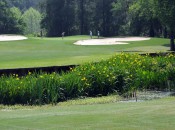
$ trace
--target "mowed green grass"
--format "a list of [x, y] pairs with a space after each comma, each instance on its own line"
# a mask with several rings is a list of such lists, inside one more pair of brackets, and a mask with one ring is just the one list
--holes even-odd
[[85, 39], [89, 39], [89, 37], [87, 36], [72, 36], [70, 37], [65, 37], [63, 41], [61, 38], [30, 38], [26, 40], [20, 41], [0, 42], [0, 69], [13, 68], [39, 67], [44, 66], [58, 66], [74, 64], [81, 64], [85, 62], [96, 61], [98, 61], [102, 59], [106, 59], [115, 54], [116, 53], [120, 53], [121, 51], [132, 52], [144, 53], [145, 52], [154, 52], [165, 51], [169, 50], [169, 39], [154, 38], [148, 41], [130, 42], [129, 43], [131, 44], [125, 45], [118, 45], [96, 46], [79, 46], [72, 44], [75, 42], [79, 40]]
[[121, 102], [113, 103], [100, 104], [84, 105], [56, 106], [27, 107], [23, 107], [16, 109], [10, 109], [10, 107], [0, 110], [0, 129], [3, 130], [174, 130], [175, 126], [175, 97], [169, 97], [167, 98], [154, 100], [150, 101], [141, 102], [119, 103]]

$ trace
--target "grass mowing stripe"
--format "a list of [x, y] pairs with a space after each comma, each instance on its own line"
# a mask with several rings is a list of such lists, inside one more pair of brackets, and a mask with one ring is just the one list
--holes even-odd
[[[62, 106], [47, 106], [39, 107], [28, 110], [20, 110], [20, 109], [9, 111], [0, 111], [0, 128], [4, 130], [9, 129], [14, 129], [12, 130], [19, 129], [17, 130], [27, 129], [36, 130], [40, 129], [53, 130], [57, 129], [70, 130], [81, 130], [85, 129], [89, 130], [93, 129], [98, 130], [108, 130], [106, 129], [114, 130], [118, 129], [131, 130], [148, 130], [152, 129], [157, 130], [163, 130], [167, 129], [169, 130], [173, 130], [175, 126], [175, 113], [174, 108], [175, 106], [174, 102], [175, 98], [172, 97], [150, 101], [129, 103], [112, 103], [104, 104], [84, 105]], [[9, 127], [8, 124], [12, 124]]]
[[[130, 42], [128, 42], [132, 44], [125, 45], [121, 45], [101, 46], [78, 46], [73, 44], [74, 41], [90, 38], [87, 36], [70, 36], [72, 37], [67, 37], [63, 40], [60, 38], [30, 38], [26, 40], [21, 41], [1, 42], [0, 43], [0, 62], [1, 60], [0, 68], [16, 68], [27, 67], [46, 66], [61, 65], [74, 64], [78, 64], [82, 63], [79, 61], [85, 62], [97, 60], [99, 59], [98, 56], [100, 57], [104, 57], [105, 58], [114, 54], [117, 52], [125, 51], [125, 50], [129, 51], [133, 51], [132, 47], [133, 48], [141, 48], [141, 51], [149, 50], [148, 48], [144, 49], [144, 47], [151, 46], [149, 47], [153, 46], [153, 47], [152, 51], [155, 52], [159, 51], [159, 46], [161, 51], [167, 51], [168, 47], [163, 47], [169, 45], [169, 39], [153, 38], [148, 41]], [[157, 46], [155, 49], [154, 45], [155, 46]], [[73, 58], [76, 57], [75, 59]], [[65, 60], [60, 60], [63, 59]]]

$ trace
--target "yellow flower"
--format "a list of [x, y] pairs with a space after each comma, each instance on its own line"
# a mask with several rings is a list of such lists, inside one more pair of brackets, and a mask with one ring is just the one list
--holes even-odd
[[90, 86], [90, 84], [88, 83], [85, 84], [88, 86]]
[[87, 79], [84, 77], [80, 80], [85, 81]]

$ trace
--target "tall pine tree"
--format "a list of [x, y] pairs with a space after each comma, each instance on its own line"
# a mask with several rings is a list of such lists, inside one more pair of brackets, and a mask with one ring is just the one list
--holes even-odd
[[64, 0], [47, 0], [46, 15], [46, 16], [42, 22], [45, 26], [47, 30], [48, 34], [48, 36], [61, 36], [61, 33], [64, 32], [67, 34], [65, 35], [69, 35], [73, 32], [74, 16], [74, 12], [75, 8], [73, 7], [74, 3], [74, 1]]

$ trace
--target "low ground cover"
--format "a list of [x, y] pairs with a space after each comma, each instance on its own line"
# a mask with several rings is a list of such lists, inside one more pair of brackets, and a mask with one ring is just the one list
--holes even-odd
[[20, 41], [16, 41], [0, 42], [0, 69], [11, 68], [20, 68], [33, 67], [56, 66], [67, 65], [74, 64], [72, 65], [80, 64], [91, 61], [100, 61], [103, 57], [103, 59], [107, 59], [113, 55], [117, 52], [120, 53], [121, 51], [145, 53], [150, 52], [165, 51], [169, 50], [169, 39], [155, 38], [151, 38], [151, 40], [146, 41], [128, 42], [131, 44], [123, 45], [100, 46], [79, 46], [72, 44], [78, 40], [89, 39], [89, 36], [72, 36], [70, 37], [65, 37], [63, 41], [62, 39], [57, 37], [55, 38], [34, 38], [32, 37], [26, 40]]
[[174, 119], [175, 121], [175, 110], [174, 112], [175, 104], [174, 102], [175, 100], [174, 96], [156, 100], [141, 102], [120, 102], [100, 104], [82, 105], [73, 105], [59, 106], [61, 105], [53, 106], [48, 105], [39, 107], [37, 106], [28, 106], [24, 107], [16, 106], [15, 108], [7, 107], [0, 108], [0, 129], [5, 130], [25, 130], [23, 129], [39, 130], [43, 129], [48, 130], [53, 130], [57, 129], [66, 130], [85, 130], [83, 129], [90, 130], [94, 129], [97, 130], [114, 130], [118, 129], [127, 130], [174, 130], [175, 124]]
[[4, 75], [0, 77], [0, 104], [14, 104], [18, 103], [23, 104], [44, 104], [57, 103], [61, 101], [77, 98], [89, 97], [104, 96], [115, 93], [120, 95], [127, 96], [131, 93], [139, 90], [141, 91], [149, 89], [158, 90], [174, 90], [175, 86], [175, 68], [173, 67], [175, 64], [175, 56], [171, 54], [166, 56], [150, 57], [149, 55], [143, 56], [136, 54], [128, 54], [122, 53], [116, 55], [109, 59], [96, 63], [90, 62], [75, 68], [71, 68], [71, 72], [61, 73], [60, 74], [56, 73], [46, 74], [48, 73], [35, 73], [31, 74], [30, 71], [27, 76], [21, 77], [15, 74], [8, 76]]

